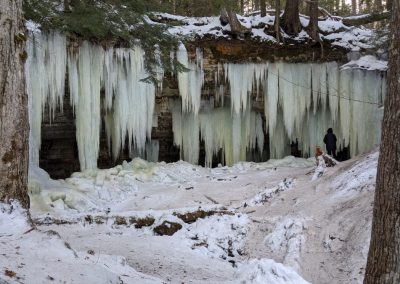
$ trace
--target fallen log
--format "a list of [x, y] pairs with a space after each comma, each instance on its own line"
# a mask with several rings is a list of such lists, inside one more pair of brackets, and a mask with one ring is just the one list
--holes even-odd
[[348, 17], [346, 17], [342, 19], [343, 24], [349, 26], [356, 26], [363, 25], [371, 23], [388, 19], [390, 19], [391, 15], [391, 11], [386, 11], [384, 12], [367, 14], [363, 15], [354, 16]]

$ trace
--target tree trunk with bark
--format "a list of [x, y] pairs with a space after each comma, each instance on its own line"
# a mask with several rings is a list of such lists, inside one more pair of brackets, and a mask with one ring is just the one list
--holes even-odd
[[238, 19], [236, 13], [231, 10], [228, 10], [224, 8], [221, 11], [220, 19], [221, 25], [225, 25], [229, 24], [231, 29], [230, 33], [234, 36], [244, 36], [250, 34], [251, 30], [242, 25], [240, 21]]
[[357, 14], [357, 1], [356, 0], [352, 0], [351, 2], [352, 4], [351, 8], [352, 6], [352, 13], [353, 15]]
[[265, 17], [266, 15], [266, 0], [260, 0], [260, 13], [261, 17]]
[[376, 185], [371, 239], [364, 284], [389, 284], [400, 283], [400, 174], [400, 73], [400, 1], [396, 0], [393, 4], [390, 42], [389, 51], [388, 91], [385, 103], [381, 142]]
[[283, 38], [281, 35], [280, 26], [280, 0], [275, 0], [275, 15], [274, 28], [276, 40], [279, 42], [282, 42]]
[[309, 13], [310, 19], [309, 23], [307, 27], [307, 31], [311, 38], [314, 40], [319, 42], [320, 40], [319, 36], [318, 19], [319, 10], [318, 9], [318, 0], [313, 0], [307, 2], [309, 6]]
[[307, 2], [309, 6], [309, 11], [310, 19], [309, 24], [306, 29], [309, 35], [314, 41], [319, 43], [321, 47], [321, 58], [324, 57], [324, 53], [323, 44], [319, 34], [318, 18], [319, 12], [318, 4], [318, 0], [313, 0]]
[[29, 198], [27, 192], [28, 160], [28, 132], [29, 132], [27, 104], [28, 100], [25, 90], [24, 61], [28, 58], [25, 49], [25, 44], [26, 38], [22, 12], [22, 0], [0, 0], [0, 201], [9, 202], [14, 199], [18, 199], [25, 208], [29, 208]]
[[393, 4], [393, 0], [387, 0], [386, 3], [386, 9], [390, 11], [391, 9], [392, 11]]
[[382, 0], [375, 0], [374, 3], [374, 11], [377, 11], [378, 12], [383, 10]]
[[299, 15], [299, 0], [290, 0], [286, 1], [285, 9], [282, 20], [282, 26], [284, 30], [284, 31], [290, 35], [296, 35], [300, 32], [302, 27], [301, 26]]

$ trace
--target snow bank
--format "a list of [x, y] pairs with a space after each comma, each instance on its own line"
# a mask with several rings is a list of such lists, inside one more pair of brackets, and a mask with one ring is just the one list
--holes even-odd
[[363, 159], [357, 163], [348, 170], [338, 176], [332, 181], [331, 188], [332, 191], [336, 192], [336, 197], [349, 197], [357, 195], [367, 191], [373, 191], [375, 188], [377, 169], [378, 164], [379, 152], [376, 151], [370, 154], [369, 154]]
[[291, 269], [285, 266], [270, 259], [252, 259], [248, 263], [240, 265], [239, 269], [235, 274], [239, 282], [244, 284], [249, 283], [257, 283], [262, 284], [266, 283], [271, 284], [310, 284], [306, 281], [295, 272]]
[[298, 271], [300, 263], [300, 255], [302, 247], [306, 240], [303, 232], [305, 228], [305, 221], [303, 217], [297, 216], [285, 216], [275, 221], [275, 227], [271, 233], [266, 236], [264, 241], [267, 247], [268, 247], [274, 252], [282, 256], [282, 263]]

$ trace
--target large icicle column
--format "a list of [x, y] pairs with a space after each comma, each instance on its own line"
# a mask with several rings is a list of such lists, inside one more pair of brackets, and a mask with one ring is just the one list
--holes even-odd
[[196, 49], [196, 60], [194, 63], [189, 61], [187, 51], [184, 45], [180, 44], [178, 48], [177, 55], [177, 61], [184, 66], [187, 70], [178, 73], [178, 77], [179, 93], [181, 97], [182, 101], [182, 111], [186, 113], [191, 112], [197, 115], [199, 111], [201, 98], [201, 92], [204, 82], [203, 59], [203, 55], [201, 49]]
[[232, 165], [237, 162], [247, 160], [247, 155], [252, 151], [256, 150], [259, 155], [262, 155], [264, 146], [264, 139], [263, 122], [260, 114], [257, 114], [249, 109], [243, 113], [233, 114], [229, 107], [217, 108], [213, 108], [213, 101], [202, 102], [203, 107], [197, 116], [192, 113], [181, 113], [180, 101], [170, 101], [170, 107], [172, 112], [174, 141], [175, 145], [179, 146], [181, 150], [181, 158], [193, 164], [197, 164], [199, 159], [200, 145], [200, 140], [204, 141], [205, 155], [205, 165], [211, 168], [213, 159], [222, 149], [223, 161], [228, 165]]
[[39, 152], [41, 145], [41, 130], [42, 114], [47, 103], [50, 114], [50, 120], [54, 117], [55, 110], [59, 105], [62, 112], [62, 106], [64, 93], [67, 56], [66, 45], [66, 41], [65, 37], [56, 32], [51, 32], [47, 34], [33, 33], [28, 37], [27, 50], [28, 56], [25, 67], [29, 108], [30, 133], [29, 158], [31, 166], [39, 166]]
[[[38, 165], [41, 134], [42, 113], [45, 105], [48, 104], [51, 118], [58, 106], [61, 110], [65, 91], [66, 70], [68, 70], [69, 91], [72, 105], [75, 111], [76, 119], [76, 136], [81, 170], [96, 169], [99, 151], [100, 135], [103, 113], [109, 143], [113, 156], [117, 158], [126, 141], [131, 152], [147, 153], [154, 160], [157, 156], [158, 145], [150, 142], [155, 99], [155, 86], [140, 80], [148, 77], [144, 65], [144, 51], [139, 47], [128, 49], [120, 48], [104, 50], [101, 46], [84, 41], [79, 48], [67, 50], [65, 37], [55, 32], [47, 34], [38, 33], [30, 35], [28, 45], [28, 60], [26, 65], [27, 91], [29, 96], [31, 133], [30, 156], [32, 165]], [[103, 100], [101, 94], [103, 89], [105, 95]]]

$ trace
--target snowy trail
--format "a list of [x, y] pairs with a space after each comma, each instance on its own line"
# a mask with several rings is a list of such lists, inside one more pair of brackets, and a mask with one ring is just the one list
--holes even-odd
[[[321, 178], [311, 182], [314, 163], [303, 159], [280, 160], [267, 163], [241, 163], [229, 168], [206, 169], [183, 162], [171, 164], [150, 164], [137, 160], [130, 165], [135, 170], [129, 170], [129, 166], [94, 172], [78, 173], [66, 181], [50, 181], [41, 171], [32, 173], [31, 182], [32, 217], [40, 223], [38, 230], [23, 234], [30, 227], [25, 224], [6, 233], [7, 215], [4, 209], [0, 215], [0, 267], [16, 272], [19, 278], [0, 275], [9, 283], [53, 283], [49, 277], [68, 282], [106, 283], [362, 283], [370, 232], [373, 195], [378, 153], [374, 152], [340, 164], [334, 168], [327, 168]], [[152, 231], [165, 220], [179, 224], [182, 228], [171, 236], [158, 236]], [[152, 222], [137, 229], [132, 221], [152, 217]], [[180, 216], [192, 217], [202, 212], [206, 214], [187, 223]], [[59, 225], [51, 224], [57, 219], [72, 223]], [[14, 221], [21, 222], [21, 217], [16, 216]]]

